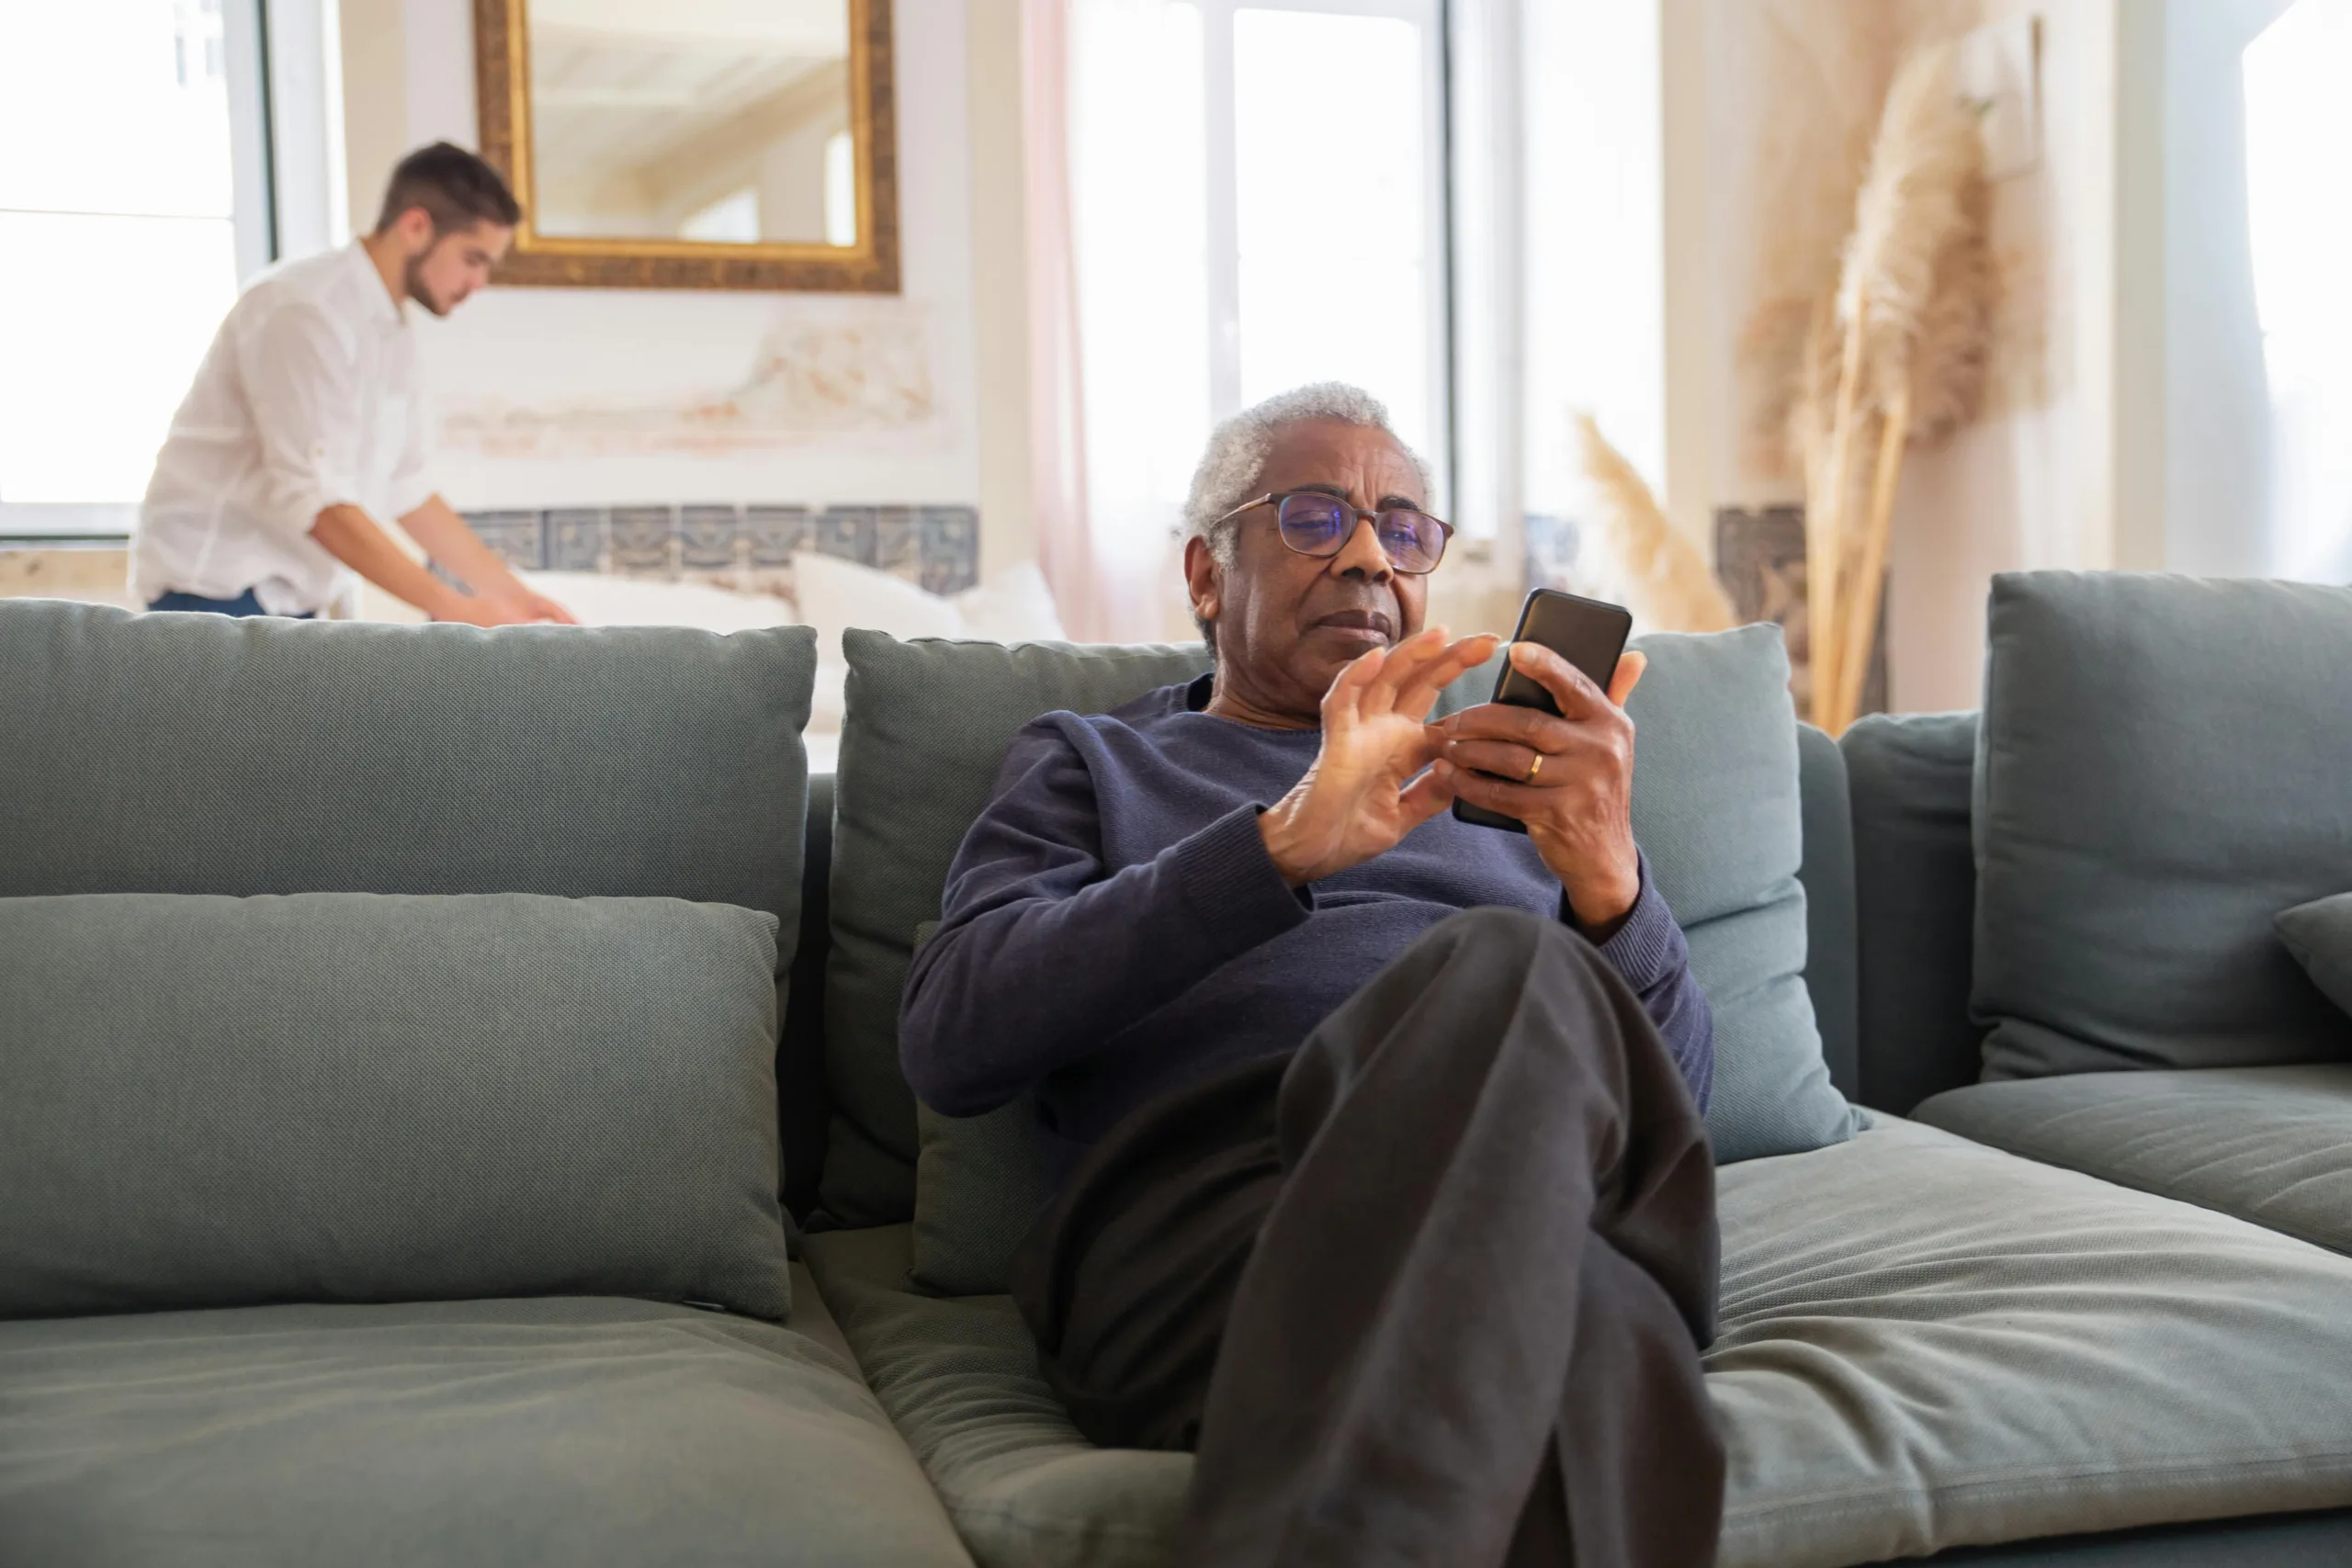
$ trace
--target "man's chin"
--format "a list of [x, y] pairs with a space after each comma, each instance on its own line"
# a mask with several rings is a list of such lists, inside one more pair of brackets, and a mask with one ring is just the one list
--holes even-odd
[[1339, 650], [1342, 664], [1372, 650], [1389, 647], [1392, 639], [1385, 631], [1375, 627], [1351, 626], [1319, 625], [1309, 629], [1307, 639], [1316, 646]]

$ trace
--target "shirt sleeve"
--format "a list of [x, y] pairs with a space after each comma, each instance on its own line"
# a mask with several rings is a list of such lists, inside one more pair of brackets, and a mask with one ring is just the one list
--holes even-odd
[[[1641, 888], [1634, 907], [1619, 928], [1597, 946], [1600, 953], [1638, 995], [1645, 1010], [1660, 1032], [1700, 1111], [1704, 1112], [1711, 1100], [1713, 1053], [1712, 1007], [1690, 970], [1687, 941], [1674, 916], [1654, 886], [1645, 857], [1640, 866]], [[1564, 898], [1563, 919], [1568, 918]]]
[[426, 434], [427, 403], [421, 383], [413, 378], [406, 400], [406, 433], [401, 453], [389, 479], [386, 501], [393, 519], [404, 518], [424, 504], [436, 491], [429, 469]]
[[994, 1109], [1183, 993], [1226, 962], [1308, 919], [1312, 896], [1286, 886], [1265, 850], [1253, 806], [1228, 812], [1150, 859], [1105, 874], [1093, 781], [1077, 750], [1048, 723], [1038, 723], [1015, 738], [992, 801], [967, 833], [949, 874], [939, 927], [913, 961], [902, 1003], [899, 1033], [901, 1066], [919, 1099], [944, 1115], [975, 1115]]
[[263, 520], [294, 536], [307, 535], [322, 511], [336, 504], [364, 505], [357, 475], [363, 411], [354, 348], [331, 320], [313, 307], [298, 303], [276, 310], [244, 344], [240, 367], [261, 453]]

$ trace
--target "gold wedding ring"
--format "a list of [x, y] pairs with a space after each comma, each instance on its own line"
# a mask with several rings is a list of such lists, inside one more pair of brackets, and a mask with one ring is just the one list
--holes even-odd
[[1530, 767], [1522, 780], [1522, 784], [1533, 784], [1545, 756], [1537, 750], [1533, 755]]

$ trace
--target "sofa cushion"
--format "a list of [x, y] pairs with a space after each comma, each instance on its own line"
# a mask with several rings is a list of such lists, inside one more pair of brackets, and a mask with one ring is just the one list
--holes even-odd
[[912, 1211], [918, 1139], [915, 1101], [898, 1067], [897, 1019], [917, 924], [938, 919], [946, 872], [968, 826], [986, 803], [1012, 736], [1028, 720], [1056, 709], [1104, 712], [1152, 689], [1198, 675], [1208, 664], [1204, 648], [899, 641], [879, 632], [851, 628], [842, 635], [850, 667], [847, 716], [837, 776], [826, 1020], [827, 1065], [834, 1111], [820, 1194], [826, 1213], [843, 1224], [866, 1224], [904, 1220]]
[[1847, 765], [1837, 742], [1812, 725], [1800, 724], [1797, 730], [1802, 852], [1798, 878], [1805, 895], [1806, 953], [1803, 976], [1814, 1013], [1826, 1071], [1842, 1095], [1857, 1093], [1859, 1077], [1857, 930], [1854, 894], [1854, 842]]
[[1725, 1567], [1820, 1568], [1928, 1553], [1947, 1547], [2352, 1504], [2352, 1260], [2224, 1215], [2017, 1157], [1916, 1123], [1883, 1119], [1851, 1142], [1793, 1158], [1756, 1162], [1722, 1172], [1722, 1328], [1705, 1363], [1732, 1460], [1723, 1559]]
[[1933, 1097], [1917, 1109], [1918, 1120], [1996, 1147], [2228, 1213], [2341, 1252], [2352, 1253], [2352, 1065], [2331, 1065], [2075, 1075], [1969, 1086]]
[[[2, 601], [0, 613], [0, 897], [130, 891], [242, 895], [323, 891], [663, 897], [760, 909], [778, 917], [785, 962], [796, 946], [806, 779], [802, 739], [815, 664], [813, 633], [792, 626], [723, 636], [681, 628], [414, 626], [146, 614], [59, 602]], [[821, 1077], [785, 1085], [785, 1098], [805, 1104], [822, 1100]], [[818, 1150], [786, 1150], [796, 1166]]]
[[377, 1302], [575, 1293], [707, 1301], [760, 1317], [783, 1318], [789, 1304], [775, 1124], [775, 917], [761, 911], [671, 899], [564, 899], [517, 894], [435, 897], [315, 893], [254, 897], [112, 894], [0, 899], [0, 1317], [302, 1302]]
[[1873, 1108], [1903, 1114], [1933, 1092], [1978, 1080], [1984, 1031], [1969, 1014], [1976, 871], [1971, 839], [1971, 795], [1979, 722], [1974, 713], [1864, 716], [1838, 742], [1847, 760], [1854, 839], [1861, 1101]]
[[944, 1300], [908, 1290], [914, 1233], [899, 1225], [808, 1235], [805, 1243], [810, 1269], [869, 1382], [919, 1459], [980, 1568], [1152, 1568], [1169, 1562], [1193, 1461], [1189, 1454], [1095, 1448], [1074, 1427], [1042, 1378], [1033, 1340], [1009, 1296], [974, 1294]]
[[904, 1443], [844, 1360], [795, 1330], [674, 1306], [603, 1297], [384, 1306], [305, 1305], [0, 1324], [0, 1557], [62, 1568], [89, 1564], [346, 1564], [361, 1568], [449, 1563], [613, 1564], [759, 1562], [818, 1568], [949, 1568], [969, 1561]]
[[2316, 986], [2342, 1010], [2352, 1015], [2352, 893], [2343, 893], [2295, 907], [2276, 916], [2274, 922], [2282, 941]]
[[[1708, 1123], [1719, 1161], [1805, 1149], [1850, 1134], [1850, 1110], [1829, 1081], [1806, 984], [1807, 899], [1795, 876], [1803, 855], [1797, 729], [1788, 696], [1785, 655], [1777, 627], [1755, 626], [1711, 636], [1655, 635], [1639, 641], [1652, 664], [1631, 705], [1639, 728], [1632, 815], [1657, 886], [1686, 931], [1694, 971], [1707, 992], [1714, 1015], [1715, 1070]], [[916, 1279], [947, 1292], [1001, 1291], [1012, 1252], [1048, 1193], [1046, 1162], [1029, 1107], [1019, 1100], [982, 1118], [951, 1119], [922, 1111], [918, 1121], [922, 1162], [914, 1213]], [[1449, 704], [1490, 693], [1492, 676], [1478, 671], [1454, 685]], [[974, 660], [967, 644], [916, 644], [944, 660]], [[930, 798], [984, 801], [987, 793], [941, 784]], [[946, 857], [928, 877], [934, 918]], [[881, 650], [869, 642], [854, 646], [853, 661]], [[912, 841], [947, 842], [927, 830]]]
[[2352, 1055], [2352, 1021], [2318, 994], [2278, 939], [2271, 921], [2279, 910], [2352, 887], [2352, 724], [2346, 724], [2345, 666], [2352, 655], [2352, 588], [2104, 572], [2003, 575], [1994, 582], [1976, 819], [1979, 869], [1973, 1008], [1995, 1023], [1984, 1048], [1987, 1078], [2008, 1078], [2124, 1068], [2199, 1068], [2340, 1060]]
[[[1718, 1173], [1724, 1241], [1722, 1334], [1704, 1359], [1730, 1457], [1723, 1568], [1838, 1568], [1958, 1546], [2352, 1504], [2352, 1260], [2225, 1216], [2009, 1156], [1918, 1124], [1884, 1117], [1849, 1141], [1802, 1155], [1742, 1162]], [[1170, 1562], [1186, 1461], [1180, 1456], [1091, 1450], [1055, 1407], [1016, 1314], [1004, 1297], [928, 1300], [902, 1289], [909, 1233], [895, 1229], [810, 1238], [810, 1265], [846, 1336], [982, 1562], [1134, 1568]]]
[[1799, 781], [1799, 729], [1788, 693], [1788, 668], [1780, 627], [1758, 624], [1712, 635], [1652, 634], [1636, 640], [1650, 667], [1627, 705], [1638, 727], [1632, 810], [1634, 828], [1658, 888], [1688, 936], [1692, 971], [1707, 994], [1713, 1015], [1715, 1066], [1707, 1126], [1719, 1164], [1808, 1149], [1851, 1135], [1852, 1110], [1830, 1081], [1806, 984], [1807, 900], [1797, 874], [1804, 854]]

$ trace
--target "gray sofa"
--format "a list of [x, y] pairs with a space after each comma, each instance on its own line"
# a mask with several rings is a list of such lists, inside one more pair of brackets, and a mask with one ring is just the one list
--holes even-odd
[[[1055, 1405], [996, 1275], [1037, 1193], [1014, 1112], [954, 1124], [918, 1112], [894, 1068], [894, 982], [1009, 726], [1052, 706], [1098, 705], [1198, 669], [1196, 652], [901, 645], [855, 633], [840, 779], [804, 776], [808, 635], [296, 626], [22, 602], [0, 609], [0, 1563], [513, 1562], [1142, 1565], [1164, 1561], [1189, 1459], [1091, 1449]], [[1837, 744], [1749, 695], [1703, 727], [1642, 713], [1647, 844], [1692, 938], [1725, 1024], [1723, 1331], [1707, 1359], [1733, 1461], [1723, 1562], [1821, 1568], [1900, 1559], [2095, 1565], [2352, 1562], [2352, 1030], [2248, 921], [2352, 884], [2344, 795], [2278, 830], [2352, 745], [2352, 714], [2327, 682], [2352, 638], [2352, 604], [2268, 586], [2041, 576], [1996, 587], [1987, 715], [1868, 719]], [[2145, 662], [2126, 627], [2151, 619], [2188, 643], [2191, 667], [2146, 674], [2187, 712], [2230, 659], [2269, 706], [2215, 748], [2262, 818], [2256, 875], [2229, 876], [2232, 831], [2111, 661]], [[1785, 791], [1792, 863], [1758, 865], [1752, 897], [1709, 872], [1756, 854], [1769, 824], [1710, 837], [1711, 816]], [[2132, 929], [2152, 900], [2099, 876], [2151, 853], [2180, 889], [2169, 925]], [[2168, 942], [2230, 948], [2256, 969], [2183, 992]], [[2167, 1027], [2234, 983], [2276, 1028]], [[1718, 650], [1765, 674], [1750, 633], [1688, 651], [1686, 694], [1713, 682]], [[2197, 844], [2141, 830], [2170, 810], [2205, 822]], [[2105, 741], [2077, 721], [2082, 703], [2120, 716]]]

